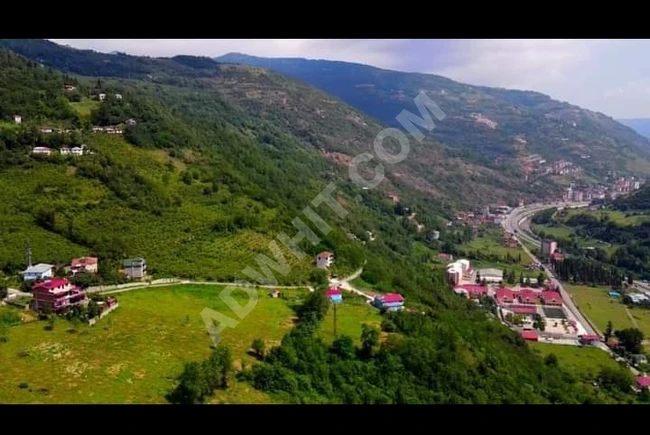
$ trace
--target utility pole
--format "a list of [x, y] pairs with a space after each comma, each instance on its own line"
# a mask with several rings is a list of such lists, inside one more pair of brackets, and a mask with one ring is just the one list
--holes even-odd
[[337, 320], [336, 311], [337, 303], [334, 303], [333, 306], [334, 325], [334, 337], [337, 338]]
[[30, 242], [28, 238], [26, 248], [27, 264], [27, 268], [30, 268], [32, 265], [32, 250]]

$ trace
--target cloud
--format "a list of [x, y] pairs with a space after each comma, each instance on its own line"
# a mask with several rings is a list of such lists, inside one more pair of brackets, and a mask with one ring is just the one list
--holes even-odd
[[650, 66], [650, 58], [644, 55], [650, 48], [650, 40], [385, 40], [325, 40], [289, 39], [267, 40], [242, 39], [222, 40], [207, 39], [125, 40], [114, 39], [96, 40], [52, 40], [79, 48], [89, 48], [104, 52], [119, 51], [137, 55], [168, 56], [179, 54], [203, 55], [215, 57], [232, 51], [267, 57], [300, 57], [346, 61], [366, 64], [388, 69], [436, 74], [469, 84], [531, 90], [546, 93], [552, 97], [616, 117], [650, 117], [650, 96], [646, 93]]

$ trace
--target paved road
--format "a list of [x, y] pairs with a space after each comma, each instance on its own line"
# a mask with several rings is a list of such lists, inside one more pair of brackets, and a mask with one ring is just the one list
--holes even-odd
[[334, 287], [338, 287], [344, 290], [352, 292], [364, 297], [369, 301], [374, 301], [374, 295], [369, 292], [358, 289], [352, 286], [349, 282], [355, 279], [360, 276], [363, 271], [363, 268], [359, 268], [359, 269], [349, 276], [344, 278], [334, 278], [330, 280], [330, 285]]
[[[503, 222], [503, 227], [521, 241], [525, 240], [538, 245], [541, 241], [526, 227], [522, 229], [521, 223], [540, 211], [554, 207], [583, 207], [588, 205], [588, 203], [554, 203], [550, 204], [534, 204], [514, 209]], [[596, 334], [601, 335], [599, 331], [585, 318], [576, 306], [572, 298], [564, 288], [559, 280], [547, 265], [546, 272], [550, 279], [554, 279], [558, 282], [559, 290], [562, 296], [564, 303], [568, 309], [573, 315], [582, 325], [589, 334]], [[522, 242], [522, 249], [536, 262], [543, 263], [525, 246]]]

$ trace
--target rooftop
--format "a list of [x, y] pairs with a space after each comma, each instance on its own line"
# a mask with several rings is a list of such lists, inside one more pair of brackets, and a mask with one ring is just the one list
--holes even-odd
[[126, 267], [135, 267], [143, 265], [146, 261], [142, 258], [133, 258], [131, 259], [125, 259], [123, 262], [123, 266]]
[[340, 289], [336, 288], [330, 288], [325, 292], [326, 296], [330, 296], [341, 295], [342, 293], [342, 291]]
[[74, 267], [97, 264], [98, 262], [98, 258], [96, 257], [81, 257], [79, 258], [73, 258], [71, 261], [71, 266]]
[[27, 268], [23, 273], [37, 273], [41, 274], [51, 270], [53, 267], [53, 265], [42, 263], [38, 263], [40, 264], [37, 264]]
[[521, 337], [526, 340], [538, 341], [538, 332], [535, 330], [523, 330], [525, 331], [521, 331]]
[[650, 377], [646, 376], [648, 375], [642, 375], [644, 376], [639, 376], [636, 378], [636, 382], [639, 387], [644, 388], [650, 387]]
[[323, 257], [327, 258], [333, 256], [334, 254], [332, 252], [328, 251], [324, 251], [318, 254], [319, 257]]
[[403, 302], [405, 298], [401, 295], [397, 293], [388, 293], [378, 298], [381, 302], [386, 303]]

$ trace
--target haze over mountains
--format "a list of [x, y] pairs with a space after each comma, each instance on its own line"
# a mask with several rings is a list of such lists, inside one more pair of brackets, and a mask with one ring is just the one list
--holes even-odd
[[[304, 81], [338, 97], [360, 110], [389, 125], [400, 127], [395, 117], [405, 108], [418, 115], [413, 99], [422, 89], [444, 110], [448, 117], [442, 122], [438, 122], [430, 137], [455, 149], [467, 153], [487, 164], [497, 158], [513, 161], [528, 154], [537, 153], [548, 159], [568, 159], [601, 176], [611, 170], [626, 170], [647, 172], [646, 167], [650, 150], [650, 141], [608, 116], [555, 100], [537, 92], [509, 90], [462, 84], [440, 76], [392, 71], [352, 63], [292, 58], [261, 58], [238, 53], [230, 53], [215, 59], [221, 62], [241, 63], [268, 68]], [[580, 157], [586, 155], [592, 156], [587, 162]]]
[[646, 118], [637, 118], [635, 119], [618, 119], [618, 123], [619, 122], [633, 129], [638, 133], [650, 139], [650, 119]]

